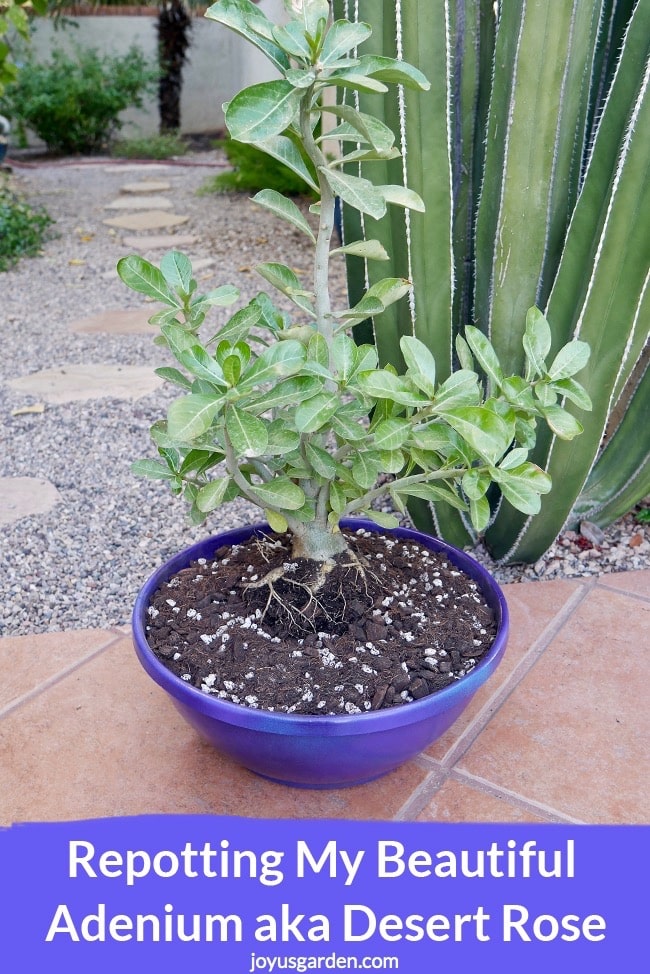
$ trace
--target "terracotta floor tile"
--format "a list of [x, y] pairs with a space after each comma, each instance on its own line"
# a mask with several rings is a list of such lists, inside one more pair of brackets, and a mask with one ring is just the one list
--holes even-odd
[[0, 662], [4, 675], [0, 688], [0, 713], [15, 700], [24, 696], [106, 645], [116, 638], [116, 634], [109, 631], [97, 630], [79, 630], [66, 632], [53, 632], [36, 635], [9, 637], [0, 640]]
[[469, 706], [446, 734], [430, 747], [426, 753], [440, 761], [475, 718], [486, 703], [507, 681], [514, 670], [540, 635], [580, 586], [580, 583], [563, 580], [503, 585], [510, 614], [510, 635], [505, 655], [498, 669], [489, 682], [479, 690]]
[[448, 779], [416, 818], [417, 821], [432, 822], [546, 822], [550, 820], [518, 806], [505, 796], [498, 797], [458, 780]]
[[599, 577], [599, 584], [604, 586], [650, 598], [650, 569], [630, 572], [613, 573]]
[[487, 781], [577, 819], [592, 823], [642, 823], [650, 821], [650, 725], [647, 664], [650, 641], [650, 605], [638, 599], [597, 587], [592, 590], [530, 672], [496, 714], [458, 765]]
[[391, 819], [427, 774], [414, 762], [369, 785], [335, 791], [314, 791], [288, 788], [268, 782], [243, 769], [200, 741], [138, 664], [128, 639], [122, 639], [100, 656], [0, 720], [0, 776], [7, 784], [0, 795], [0, 822], [65, 820], [136, 814], [209, 814], [263, 817]]

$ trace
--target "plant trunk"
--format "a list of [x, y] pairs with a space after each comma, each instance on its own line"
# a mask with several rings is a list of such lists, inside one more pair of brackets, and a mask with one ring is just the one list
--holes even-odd
[[159, 100], [160, 132], [179, 131], [181, 122], [181, 104], [182, 70], [187, 57], [186, 52], [190, 44], [189, 33], [191, 26], [191, 19], [181, 0], [163, 0], [157, 24], [158, 40], [158, 54], [160, 70], [159, 91]]
[[318, 520], [307, 523], [294, 523], [290, 525], [293, 537], [292, 554], [295, 558], [303, 558], [319, 562], [331, 561], [336, 555], [344, 553], [349, 549], [344, 536], [340, 531], [332, 531], [325, 525], [320, 524]]

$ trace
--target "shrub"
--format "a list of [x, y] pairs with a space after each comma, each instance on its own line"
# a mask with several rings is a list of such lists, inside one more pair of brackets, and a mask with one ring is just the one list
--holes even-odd
[[139, 49], [134, 46], [123, 56], [100, 55], [95, 49], [78, 49], [72, 57], [60, 50], [54, 50], [48, 64], [29, 63], [20, 73], [16, 81], [7, 88], [4, 99], [5, 110], [21, 128], [32, 128], [51, 150], [67, 153], [92, 153], [103, 149], [121, 127], [119, 115], [127, 107], [140, 107], [145, 93], [151, 88], [156, 75]]
[[215, 192], [231, 192], [253, 193], [265, 188], [269, 188], [285, 195], [293, 196], [300, 195], [313, 195], [312, 190], [300, 177], [279, 161], [269, 157], [266, 153], [252, 145], [238, 142], [231, 138], [216, 144], [223, 148], [233, 169], [211, 178], [204, 185], [202, 191], [206, 193]]
[[152, 159], [157, 160], [185, 154], [187, 150], [187, 144], [175, 133], [169, 132], [151, 136], [136, 137], [119, 141], [113, 146], [112, 155], [134, 159]]
[[8, 271], [22, 256], [35, 256], [41, 248], [48, 228], [53, 222], [49, 215], [43, 209], [31, 207], [27, 202], [11, 190], [6, 181], [0, 185], [0, 272]]

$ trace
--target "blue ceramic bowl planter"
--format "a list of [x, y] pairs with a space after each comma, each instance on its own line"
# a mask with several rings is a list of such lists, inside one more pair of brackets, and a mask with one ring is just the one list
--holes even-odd
[[[506, 647], [508, 632], [508, 611], [503, 593], [490, 574], [468, 554], [415, 530], [399, 528], [389, 532], [393, 537], [413, 541], [431, 550], [443, 553], [455, 566], [476, 582], [495, 615], [498, 629], [493, 646], [470, 673], [441, 690], [403, 706], [348, 716], [305, 716], [251, 709], [205, 693], [173, 675], [149, 648], [146, 637], [147, 611], [154, 593], [175, 574], [200, 558], [210, 559], [219, 547], [244, 543], [257, 533], [271, 530], [264, 524], [224, 532], [187, 548], [159, 568], [143, 586], [136, 601], [133, 618], [133, 639], [138, 658], [149, 675], [169, 694], [175, 706], [203, 738], [247, 768], [263, 776], [288, 785], [311, 788], [339, 788], [363, 783], [389, 772], [427, 748], [450, 727], [498, 666]], [[372, 522], [356, 518], [341, 522], [343, 527], [385, 532]]]

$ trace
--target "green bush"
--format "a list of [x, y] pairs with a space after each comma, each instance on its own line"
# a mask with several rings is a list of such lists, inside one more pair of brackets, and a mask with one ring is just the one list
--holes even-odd
[[33, 208], [24, 200], [11, 190], [5, 181], [0, 187], [0, 272], [8, 271], [23, 256], [35, 256], [41, 248], [45, 238], [47, 229], [53, 222], [49, 215], [42, 209]]
[[134, 159], [150, 159], [159, 160], [185, 154], [188, 147], [181, 137], [175, 133], [169, 132], [155, 135], [130, 138], [116, 142], [112, 149], [112, 156]]
[[104, 149], [121, 126], [119, 114], [128, 107], [140, 107], [145, 94], [155, 82], [156, 74], [139, 49], [134, 46], [123, 56], [100, 55], [95, 49], [77, 49], [72, 57], [60, 50], [53, 51], [48, 64], [29, 63], [21, 71], [16, 81], [7, 88], [3, 101], [4, 113], [9, 115], [20, 130], [29, 127], [45, 142], [49, 149], [65, 153], [91, 153]]
[[252, 145], [227, 139], [215, 144], [223, 149], [233, 169], [211, 178], [204, 185], [202, 191], [207, 193], [214, 192], [231, 192], [254, 193], [264, 188], [269, 188], [288, 196], [307, 195], [314, 195], [311, 189], [300, 177], [279, 161], [270, 157], [264, 152]]

